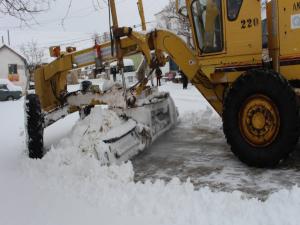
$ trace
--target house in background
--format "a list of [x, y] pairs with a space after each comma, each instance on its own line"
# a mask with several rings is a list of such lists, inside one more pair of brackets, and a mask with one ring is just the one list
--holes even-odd
[[26, 72], [26, 59], [14, 50], [8, 46], [7, 45], [3, 45], [0, 49], [0, 79], [7, 79], [14, 83], [16, 85], [22, 87], [23, 91], [25, 90], [27, 81]]

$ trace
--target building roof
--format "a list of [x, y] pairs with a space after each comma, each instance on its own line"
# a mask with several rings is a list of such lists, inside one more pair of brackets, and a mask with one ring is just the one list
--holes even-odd
[[8, 49], [10, 51], [14, 54], [21, 58], [24, 62], [26, 65], [27, 63], [27, 62], [25, 58], [26, 57], [24, 57], [13, 49], [5, 44], [0, 47], [0, 51], [4, 49]]

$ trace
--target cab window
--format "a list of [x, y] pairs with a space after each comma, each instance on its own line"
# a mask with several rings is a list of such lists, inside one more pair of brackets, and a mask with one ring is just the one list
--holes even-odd
[[212, 53], [219, 52], [223, 50], [223, 38], [222, 17], [222, 13], [221, 0], [195, 0], [192, 4], [192, 11], [195, 29], [196, 37], [197, 37], [198, 45], [202, 53]]
[[8, 66], [9, 74], [17, 74], [18, 72], [18, 66], [15, 64], [9, 64]]
[[232, 21], [236, 20], [239, 14], [243, 1], [244, 0], [227, 0], [227, 15], [229, 20]]

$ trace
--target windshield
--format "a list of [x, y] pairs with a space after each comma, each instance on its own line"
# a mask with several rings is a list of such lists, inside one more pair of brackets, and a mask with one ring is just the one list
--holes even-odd
[[223, 38], [222, 21], [221, 0], [195, 0], [192, 4], [192, 11], [196, 34], [199, 48], [200, 48], [201, 52], [205, 53], [209, 53], [218, 52], [223, 50]]

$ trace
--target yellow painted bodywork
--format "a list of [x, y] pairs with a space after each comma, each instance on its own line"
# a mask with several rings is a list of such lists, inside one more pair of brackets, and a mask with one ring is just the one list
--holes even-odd
[[264, 95], [258, 94], [253, 96], [246, 100], [244, 104], [242, 105], [239, 117], [240, 130], [246, 141], [251, 145], [255, 147], [263, 147], [267, 146], [275, 140], [279, 132], [280, 124], [280, 118], [278, 109], [271, 99]]
[[[102, 52], [101, 61], [108, 62], [115, 60], [120, 61], [126, 56], [138, 53], [143, 53], [150, 67], [162, 66], [167, 60], [163, 53], [167, 53], [176, 63], [189, 79], [220, 115], [222, 114], [224, 93], [227, 87], [246, 71], [249, 69], [262, 67], [262, 35], [261, 12], [261, 1], [255, 0], [244, 0], [238, 15], [234, 21], [229, 20], [227, 16], [227, 0], [221, 0], [221, 12], [216, 11], [216, 4], [214, 0], [207, 0], [207, 11], [205, 23], [207, 33], [202, 37], [208, 37], [215, 27], [215, 19], [218, 15], [222, 20], [222, 37], [223, 49], [217, 52], [208, 54], [203, 52], [200, 47], [196, 32], [196, 25], [194, 21], [192, 8], [193, 0], [184, 0], [191, 28], [194, 45], [194, 49], [190, 48], [182, 38], [172, 32], [164, 30], [156, 30], [148, 33], [131, 31], [131, 28], [123, 28], [123, 33], [127, 34], [120, 38], [116, 38], [115, 43], [114, 56], [111, 55], [111, 43], [105, 43], [98, 46]], [[298, 79], [300, 71], [300, 65], [280, 66], [280, 59], [300, 57], [300, 29], [289, 29], [291, 15], [297, 13], [293, 11], [294, 0], [273, 0], [268, 5], [268, 18], [273, 18], [274, 22], [269, 19], [269, 32], [274, 31], [269, 37], [270, 54], [274, 62], [274, 68], [278, 65], [278, 70], [288, 79]], [[35, 71], [36, 91], [41, 100], [43, 110], [48, 111], [62, 104], [59, 98], [66, 90], [66, 75], [69, 70], [81, 67], [95, 63], [97, 47], [75, 52], [62, 55], [51, 63]], [[113, 30], [119, 29], [114, 0], [111, 0], [113, 23]], [[145, 22], [142, 1], [138, 0], [138, 5], [143, 27], [145, 30]], [[255, 26], [243, 25], [243, 21], [254, 20]], [[156, 61], [154, 64], [151, 51], [155, 51]], [[208, 45], [213, 43], [206, 40]], [[275, 4], [273, 10], [271, 4]]]
[[[62, 104], [59, 98], [62, 94], [66, 92], [67, 84], [67, 75], [70, 70], [95, 64], [96, 56], [96, 47], [95, 47], [67, 54], [62, 55], [49, 64], [42, 67], [36, 70], [34, 74], [35, 78], [36, 94], [39, 96], [43, 110], [46, 111], [50, 111], [58, 107]], [[137, 45], [133, 41], [128, 38], [121, 39], [122, 54], [128, 55], [133, 54], [140, 52]], [[106, 52], [102, 59], [105, 62], [110, 62], [116, 59], [114, 56], [111, 56], [111, 43], [105, 43], [99, 46], [101, 50]], [[53, 93], [53, 89], [55, 90], [55, 94]]]
[[300, 75], [300, 62], [299, 64], [300, 56], [300, 23], [298, 27], [293, 27], [293, 20], [296, 16], [300, 19], [300, 1], [296, 0], [273, 0], [268, 3], [267, 10], [267, 17], [273, 20], [268, 20], [269, 40], [269, 44], [270, 54], [273, 60], [273, 66], [276, 71], [282, 74], [289, 80], [298, 80]]

